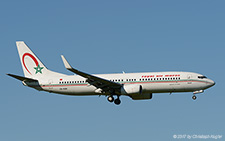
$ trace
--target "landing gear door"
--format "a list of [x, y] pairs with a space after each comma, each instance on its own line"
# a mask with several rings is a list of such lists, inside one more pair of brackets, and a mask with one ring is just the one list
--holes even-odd
[[192, 80], [192, 76], [193, 75], [189, 74], [187, 76], [187, 84], [192, 84], [191, 78]]

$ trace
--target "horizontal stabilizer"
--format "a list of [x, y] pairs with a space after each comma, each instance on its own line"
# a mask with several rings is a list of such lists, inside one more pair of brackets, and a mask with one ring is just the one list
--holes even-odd
[[37, 82], [37, 80], [33, 79], [20, 76], [11, 74], [6, 74], [12, 77], [21, 81], [32, 81], [30, 82], [34, 81], [32, 82]]

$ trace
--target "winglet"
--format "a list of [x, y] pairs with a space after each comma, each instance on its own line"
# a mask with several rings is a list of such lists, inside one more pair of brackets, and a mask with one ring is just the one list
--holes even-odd
[[71, 65], [70, 65], [63, 55], [61, 55], [61, 57], [66, 68], [67, 69], [72, 69]]

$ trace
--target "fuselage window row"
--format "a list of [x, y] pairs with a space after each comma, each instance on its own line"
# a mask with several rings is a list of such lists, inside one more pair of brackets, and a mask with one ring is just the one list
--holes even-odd
[[[175, 78], [152, 78], [138, 79], [141, 81], [152, 81], [167, 80], [180, 80], [180, 77], [175, 77], [177, 78], [173, 77]], [[80, 83], [84, 83], [87, 81], [62, 81], [58, 83], [61, 84], [71, 84]], [[123, 79], [114, 79], [112, 80], [109, 81], [118, 82], [123, 82]], [[126, 79], [127, 82], [131, 81], [129, 82], [136, 81], [136, 79]]]
[[140, 81], [150, 81], [163, 80], [180, 80], [180, 76], [179, 78], [175, 77], [177, 78], [173, 77], [175, 78], [150, 78], [140, 79]]
[[85, 83], [85, 81], [62, 81], [58, 83], [61, 84], [68, 84], [81, 83]]

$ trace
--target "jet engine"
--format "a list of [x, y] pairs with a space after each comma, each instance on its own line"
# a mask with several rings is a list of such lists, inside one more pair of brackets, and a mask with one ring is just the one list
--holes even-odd
[[125, 85], [122, 87], [121, 88], [121, 94], [142, 94], [142, 86], [140, 85], [134, 84], [130, 84], [132, 85]]

